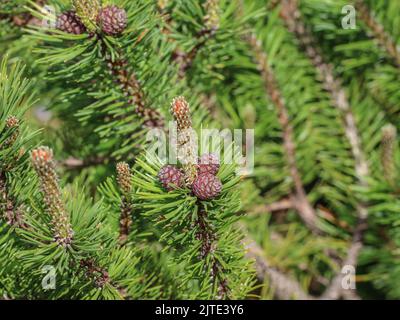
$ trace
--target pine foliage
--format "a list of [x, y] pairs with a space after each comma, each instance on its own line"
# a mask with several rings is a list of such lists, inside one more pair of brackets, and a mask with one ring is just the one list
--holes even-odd
[[[244, 298], [319, 299], [399, 298], [400, 266], [397, 249], [400, 243], [398, 186], [400, 153], [397, 139], [400, 122], [399, 70], [400, 66], [399, 2], [378, 0], [201, 0], [107, 0], [1, 1], [0, 8], [0, 294], [5, 299], [240, 299]], [[254, 129], [255, 139], [255, 168], [249, 177], [239, 177], [236, 165], [222, 162], [215, 177], [223, 189], [208, 200], [197, 198], [192, 187], [198, 171], [184, 159], [197, 158], [182, 131], [178, 145], [184, 152], [174, 167], [185, 177], [181, 184], [166, 188], [158, 174], [168, 162], [150, 151], [149, 130], [170, 134], [169, 121], [176, 120], [179, 129]], [[346, 290], [338, 286], [343, 278], [342, 268], [347, 265], [355, 266], [357, 290]], [[354, 6], [356, 28], [343, 28], [344, 6]], [[190, 112], [181, 120], [170, 106], [171, 102], [185, 105]], [[243, 145], [231, 146], [237, 156]]]

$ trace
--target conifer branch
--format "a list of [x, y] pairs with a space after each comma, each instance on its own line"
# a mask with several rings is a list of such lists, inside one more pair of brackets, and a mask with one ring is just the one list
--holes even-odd
[[20, 124], [19, 119], [14, 116], [11, 116], [6, 119], [6, 123], [5, 128], [9, 130], [13, 130], [12, 134], [4, 141], [2, 145], [0, 145], [0, 149], [2, 149], [10, 147], [16, 140], [20, 132], [19, 131]]
[[[367, 178], [369, 171], [368, 164], [363, 153], [361, 146], [361, 141], [354, 116], [351, 110], [349, 102], [339, 80], [335, 77], [332, 65], [325, 63], [322, 55], [311, 33], [302, 20], [301, 13], [298, 7], [297, 0], [281, 0], [282, 5], [281, 12], [281, 16], [290, 32], [296, 36], [305, 52], [317, 70], [326, 90], [331, 94], [333, 105], [340, 110], [343, 116], [345, 132], [348, 140], [350, 144], [352, 153], [355, 160], [355, 172], [361, 186], [367, 186]], [[343, 263], [344, 265], [352, 263], [355, 268], [357, 261], [358, 255], [363, 245], [362, 241], [364, 232], [367, 227], [366, 223], [368, 214], [367, 207], [364, 203], [358, 203], [356, 207], [358, 221], [353, 234], [352, 244], [348, 252], [347, 257]], [[340, 272], [334, 279], [332, 285], [332, 289], [328, 289], [328, 293], [340, 291], [342, 293], [341, 281], [344, 275]], [[340, 283], [340, 289], [336, 289]]]
[[103, 289], [107, 284], [117, 291], [122, 299], [126, 298], [127, 294], [126, 290], [115, 284], [113, 282], [108, 272], [105, 268], [100, 267], [92, 258], [89, 258], [80, 260], [79, 265], [81, 269], [84, 273], [87, 279], [91, 280], [94, 286], [99, 289]]
[[223, 267], [213, 255], [216, 249], [217, 238], [216, 237], [215, 232], [210, 224], [207, 219], [207, 213], [200, 201], [198, 204], [199, 208], [198, 217], [196, 223], [199, 230], [197, 234], [197, 239], [201, 241], [201, 245], [200, 258], [204, 260], [209, 260], [208, 256], [212, 257], [210, 258], [211, 271], [211, 277], [213, 284], [217, 286], [218, 299], [225, 299], [229, 297], [230, 288], [229, 288], [227, 279], [223, 275]]
[[397, 67], [400, 67], [400, 51], [398, 47], [390, 35], [387, 33], [382, 24], [377, 21], [371, 12], [370, 9], [364, 0], [355, 0], [355, 5], [360, 17], [365, 24], [371, 31], [373, 36], [381, 47], [385, 49], [387, 53], [393, 60]]
[[105, 285], [110, 283], [110, 278], [108, 272], [104, 269], [95, 264], [94, 260], [92, 259], [84, 259], [80, 261], [80, 266], [84, 271], [87, 278], [92, 280], [96, 288], [104, 288]]
[[34, 168], [40, 180], [41, 190], [43, 196], [46, 209], [51, 218], [54, 235], [54, 240], [61, 246], [66, 247], [72, 244], [73, 232], [69, 216], [66, 210], [63, 202], [57, 174], [55, 170], [55, 163], [52, 150], [46, 147], [40, 147], [31, 151], [31, 157]]
[[279, 299], [286, 300], [290, 299], [309, 300], [313, 300], [314, 298], [306, 293], [301, 287], [299, 283], [294, 279], [284, 274], [275, 268], [270, 265], [264, 254], [262, 249], [255, 241], [248, 237], [243, 240], [243, 242], [247, 251], [247, 255], [250, 259], [254, 259], [256, 263], [256, 267], [257, 275], [260, 281], [264, 281], [266, 276], [270, 279], [270, 284], [274, 291], [274, 293]]
[[22, 205], [18, 206], [15, 205], [14, 200], [10, 195], [7, 186], [7, 181], [6, 176], [4, 172], [0, 170], [0, 211], [1, 215], [0, 217], [4, 219], [8, 225], [13, 226], [19, 228], [24, 228], [27, 226], [24, 222], [24, 208]]
[[[365, 230], [368, 228], [367, 217], [360, 217], [353, 232], [352, 242], [348, 250], [347, 255], [345, 259], [342, 263], [342, 266], [347, 266], [351, 266], [356, 267], [358, 263], [358, 257], [360, 252], [363, 247], [363, 238]], [[341, 267], [339, 271], [336, 276], [332, 279], [331, 283], [327, 288], [324, 293], [321, 297], [322, 300], [335, 300], [341, 298], [340, 297], [353, 299], [356, 298], [356, 294], [348, 294], [348, 290], [344, 289], [342, 284], [346, 274], [342, 273], [342, 267]]]
[[253, 214], [260, 214], [265, 212], [269, 212], [271, 213], [279, 211], [283, 211], [295, 208], [295, 204], [291, 196], [290, 198], [285, 198], [275, 202], [268, 204], [256, 206], [252, 211]]
[[[22, 28], [28, 26], [28, 25], [33, 26], [37, 26], [41, 25], [41, 21], [36, 17], [34, 17], [31, 13], [27, 12], [17, 12], [19, 13], [0, 14], [0, 20], [2, 19], [6, 19], [10, 21], [11, 23], [17, 27]], [[44, 6], [46, 1], [42, 0], [31, 0], [35, 3], [40, 6]]]
[[102, 165], [106, 163], [108, 161], [112, 160], [107, 157], [103, 156], [96, 156], [92, 157], [92, 156], [85, 159], [80, 159], [72, 157], [68, 157], [67, 159], [59, 161], [57, 164], [62, 167], [68, 169], [72, 170], [73, 169], [81, 169], [93, 166]]
[[121, 206], [121, 212], [119, 225], [120, 229], [119, 239], [121, 244], [125, 243], [128, 237], [132, 223], [132, 218], [131, 218], [133, 207], [130, 194], [132, 187], [132, 176], [130, 168], [128, 164], [124, 162], [117, 163], [117, 180], [119, 188], [122, 193]]
[[253, 49], [258, 67], [264, 82], [266, 92], [277, 110], [279, 122], [282, 128], [283, 133], [283, 146], [287, 160], [291, 177], [294, 185], [293, 202], [300, 216], [309, 228], [315, 233], [319, 233], [320, 232], [316, 224], [317, 222], [317, 215], [307, 198], [297, 166], [296, 159], [296, 149], [293, 137], [293, 129], [290, 123], [289, 116], [286, 106], [273, 73], [268, 64], [267, 56], [262, 48], [260, 41], [253, 35], [248, 35], [247, 40]]
[[175, 50], [172, 56], [172, 60], [177, 62], [179, 65], [179, 73], [178, 71], [179, 78], [183, 79], [186, 75], [186, 73], [191, 67], [198, 53], [215, 35], [219, 27], [219, 0], [207, 0], [203, 5], [207, 14], [203, 18], [203, 24], [204, 26], [202, 30], [200, 30], [196, 36], [197, 42], [195, 46], [191, 50], [187, 52], [183, 52], [179, 50]]
[[[9, 170], [6, 168], [0, 168], [0, 216], [10, 225], [17, 227], [27, 227], [23, 221], [23, 211], [24, 209], [22, 205], [18, 206], [14, 203], [14, 200], [9, 193], [7, 186], [7, 181], [6, 174], [4, 170]], [[13, 130], [10, 136], [0, 146], [0, 150], [11, 147], [17, 139], [20, 133], [20, 123], [19, 119], [14, 116], [9, 116], [6, 120], [5, 130]]]
[[354, 117], [345, 92], [341, 85], [340, 81], [334, 76], [333, 67], [325, 62], [319, 49], [316, 45], [312, 35], [303, 22], [301, 18], [301, 14], [298, 8], [297, 0], [281, 0], [283, 5], [281, 12], [281, 16], [285, 22], [288, 28], [298, 39], [305, 52], [317, 70], [326, 90], [331, 94], [333, 104], [342, 112], [343, 116], [346, 135], [351, 146], [353, 156], [356, 162], [355, 169], [358, 178], [360, 182], [365, 183], [365, 179], [368, 175], [368, 166], [361, 148], [361, 143], [360, 138]]
[[[101, 3], [97, 0], [72, 0], [75, 11], [71, 11], [79, 17], [79, 23], [84, 25], [81, 32], [89, 31], [90, 36], [95, 38], [100, 46], [103, 59], [106, 67], [111, 78], [126, 99], [128, 104], [134, 106], [133, 110], [125, 113], [123, 117], [128, 117], [133, 114], [137, 115], [143, 122], [143, 126], [152, 128], [157, 127], [162, 128], [164, 125], [164, 119], [158, 110], [149, 107], [149, 103], [139, 79], [136, 73], [130, 65], [125, 53], [122, 49], [115, 49], [114, 55], [110, 53], [105, 35], [119, 36], [126, 27], [126, 13], [124, 9], [120, 9], [115, 6], [109, 6], [101, 9]], [[105, 29], [105, 21], [100, 19], [106, 14], [107, 29]], [[109, 16], [114, 12], [111, 10], [117, 10], [116, 16]], [[67, 31], [62, 28], [60, 29], [64, 31], [71, 32], [67, 27]], [[140, 35], [137, 43], [141, 39]], [[120, 22], [117, 17], [121, 20]]]
[[134, 113], [142, 118], [146, 127], [158, 127], [162, 128], [164, 124], [164, 120], [160, 113], [156, 110], [148, 107], [147, 101], [141, 85], [135, 73], [128, 69], [130, 69], [127, 61], [120, 58], [113, 61], [109, 55], [105, 53], [105, 60], [109, 69], [110, 75], [114, 77], [114, 81], [119, 85], [124, 95], [128, 99], [128, 103], [135, 106]]

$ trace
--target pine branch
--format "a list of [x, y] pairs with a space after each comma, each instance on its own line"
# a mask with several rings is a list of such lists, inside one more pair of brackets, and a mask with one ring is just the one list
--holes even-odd
[[103, 289], [107, 286], [111, 286], [115, 290], [117, 291], [119, 295], [122, 299], [126, 299], [127, 293], [125, 289], [121, 287], [114, 283], [110, 277], [109, 272], [105, 269], [99, 266], [91, 257], [87, 259], [83, 259], [78, 263], [81, 269], [84, 273], [86, 278], [92, 281], [95, 287], [99, 289]]
[[[10, 20], [11, 23], [17, 27], [22, 29], [23, 28], [27, 26], [39, 26], [41, 25], [41, 21], [30, 13], [28, 12], [19, 12], [23, 10], [19, 10], [16, 12], [12, 12], [5, 14], [0, 14], [0, 20], [5, 19]], [[34, 0], [32, 1], [38, 5], [43, 6], [44, 6], [46, 1], [42, 0]]]
[[97, 288], [104, 288], [106, 284], [110, 284], [110, 278], [108, 272], [104, 269], [100, 267], [95, 263], [93, 259], [84, 259], [80, 261], [80, 267], [84, 270], [85, 274], [86, 277], [92, 281]]
[[[305, 52], [317, 70], [326, 90], [331, 94], [333, 105], [342, 112], [344, 121], [345, 132], [351, 146], [351, 150], [355, 161], [355, 170], [360, 186], [367, 186], [367, 179], [369, 171], [368, 164], [363, 153], [361, 146], [361, 141], [353, 114], [348, 100], [339, 80], [334, 76], [333, 67], [325, 63], [321, 53], [311, 33], [302, 20], [301, 13], [298, 7], [297, 0], [282, 0], [281, 16], [287, 26], [288, 30], [295, 34]], [[364, 232], [366, 229], [366, 223], [368, 214], [367, 207], [364, 203], [358, 203], [356, 207], [358, 220], [357, 224], [353, 233], [352, 245], [344, 262], [343, 265], [351, 263], [355, 268], [359, 253], [363, 245], [362, 241]], [[332, 287], [336, 288], [344, 276], [340, 273], [333, 280]], [[333, 289], [327, 292], [335, 292], [340, 289]], [[336, 297], [336, 294], [331, 295]]]
[[[113, 61], [109, 55], [105, 54], [105, 59], [110, 72], [110, 75], [114, 77], [114, 81], [119, 85], [124, 94], [124, 96], [128, 98], [128, 103], [132, 105], [136, 106], [134, 112], [137, 115], [142, 118], [146, 127], [158, 127], [162, 128], [164, 124], [164, 120], [160, 113], [156, 110], [148, 107], [145, 95], [140, 83], [135, 73], [131, 70], [129, 70], [129, 66], [127, 61], [121, 58]], [[106, 45], [103, 41], [103, 47]]]
[[[189, 105], [184, 97], [176, 97], [171, 104], [171, 112], [177, 124], [177, 144], [178, 158], [183, 165], [184, 177], [187, 186], [191, 187], [198, 174], [197, 169], [197, 147], [196, 142], [193, 138], [192, 118]], [[224, 275], [222, 266], [214, 256], [214, 252], [216, 249], [217, 240], [215, 232], [207, 219], [207, 212], [202, 202], [197, 200], [198, 210], [198, 214], [196, 223], [199, 230], [196, 236], [201, 242], [201, 247], [200, 258], [206, 261], [210, 259], [211, 273], [211, 277], [213, 282], [213, 286], [217, 285], [218, 298], [223, 299], [229, 296], [229, 291], [228, 282]]]
[[265, 212], [269, 212], [271, 213], [279, 211], [284, 211], [289, 209], [293, 209], [295, 208], [295, 204], [291, 196], [290, 198], [285, 198], [275, 202], [269, 204], [261, 205], [254, 207], [251, 212], [253, 214], [260, 214]]
[[[31, 152], [32, 163], [39, 177], [46, 210], [50, 216], [54, 240], [61, 248], [72, 248], [71, 255], [67, 258], [69, 262], [68, 267], [74, 266], [78, 268], [78, 272], [83, 271], [86, 278], [90, 280], [96, 288], [104, 290], [107, 286], [115, 290], [122, 299], [128, 295], [126, 290], [113, 282], [107, 269], [100, 266], [97, 260], [101, 255], [96, 256], [91, 252], [85, 252], [84, 246], [78, 241], [82, 241], [78, 232], [76, 242], [77, 246], [75, 247], [74, 237], [75, 233], [72, 227], [73, 220], [67, 211], [62, 197], [57, 174], [55, 170], [55, 163], [52, 150], [46, 147], [40, 147]], [[93, 220], [91, 222], [95, 223], [94, 227], [99, 234], [101, 222]], [[121, 177], [120, 182], [126, 192], [127, 184], [126, 179]], [[104, 239], [98, 245], [104, 250]], [[86, 229], [85, 238], [89, 236]], [[85, 254], [88, 258], [81, 259]], [[78, 266], [75, 261], [79, 261]], [[113, 263], [117, 262], [110, 259]], [[97, 210], [94, 213], [99, 214]]]
[[[7, 186], [7, 180], [5, 170], [0, 168], [0, 212], [5, 220], [8, 224], [17, 227], [27, 227], [23, 221], [23, 205], [18, 206], [14, 203], [14, 199], [10, 195]], [[16, 141], [20, 134], [20, 123], [19, 119], [14, 116], [10, 116], [6, 119], [5, 130], [14, 130], [8, 137], [0, 146], [0, 150], [11, 147]]]
[[[174, 51], [171, 59], [179, 64], [179, 70], [178, 74], [180, 79], [185, 78], [187, 71], [191, 68], [198, 53], [201, 49], [205, 47], [208, 42], [214, 37], [219, 27], [219, 5], [218, 0], [207, 0], [203, 5], [206, 11], [206, 14], [203, 18], [203, 28], [198, 33], [195, 37], [197, 42], [195, 46], [191, 50], [187, 52], [183, 52], [178, 49]], [[168, 22], [171, 23], [171, 20]]]
[[[179, 66], [178, 73], [178, 79], [180, 80], [185, 79], [187, 75], [187, 71], [191, 68], [198, 53], [215, 35], [219, 27], [219, 4], [217, 0], [207, 0], [203, 5], [206, 11], [206, 14], [203, 18], [204, 27], [195, 37], [197, 44], [188, 52], [184, 52], [177, 48], [173, 51], [171, 60], [176, 62]], [[174, 43], [177, 41], [170, 36], [173, 22], [171, 15], [167, 13], [168, 0], [159, 0], [157, 3], [157, 8], [164, 20], [165, 25], [162, 29], [162, 31], [167, 37], [167, 41]], [[202, 95], [202, 101], [206, 108], [208, 108], [211, 114], [213, 115], [212, 109], [217, 109], [216, 102], [211, 100], [208, 96]]]
[[264, 82], [266, 92], [273, 103], [278, 113], [279, 122], [283, 131], [283, 146], [287, 160], [291, 177], [293, 181], [294, 185], [293, 203], [297, 210], [300, 216], [313, 233], [320, 233], [320, 231], [316, 224], [317, 222], [317, 215], [307, 198], [297, 166], [296, 161], [296, 149], [293, 137], [293, 129], [289, 121], [289, 115], [284, 101], [273, 73], [268, 64], [268, 60], [267, 56], [262, 48], [261, 42], [253, 35], [248, 35], [247, 40], [253, 49], [258, 67]]
[[370, 9], [364, 0], [355, 0], [355, 5], [359, 16], [366, 25], [371, 31], [373, 36], [381, 47], [385, 49], [387, 53], [393, 60], [397, 67], [400, 67], [400, 51], [396, 44], [390, 35], [387, 33], [382, 24], [377, 21], [371, 12]]
[[223, 267], [214, 256], [213, 254], [216, 249], [216, 241], [217, 239], [214, 231], [212, 227], [209, 223], [207, 219], [207, 213], [204, 208], [201, 202], [198, 203], [199, 208], [198, 217], [196, 223], [199, 230], [197, 234], [197, 238], [202, 242], [201, 247], [200, 258], [204, 260], [208, 260], [211, 256], [210, 262], [211, 268], [211, 277], [214, 285], [216, 285], [218, 294], [217, 299], [223, 299], [228, 298], [230, 290], [229, 288], [227, 279], [223, 276]]
[[107, 157], [101, 156], [90, 157], [85, 159], [80, 159], [72, 157], [68, 157], [67, 159], [56, 162], [58, 163], [56, 164], [60, 166], [70, 170], [77, 169], [81, 169], [93, 166], [101, 165], [105, 164], [108, 160], [109, 162], [111, 160]]
[[0, 145], [0, 150], [3, 149], [8, 148], [14, 144], [20, 133], [20, 123], [19, 119], [14, 116], [9, 116], [6, 120], [5, 128], [8, 130], [13, 130], [12, 134]]
[[282, 273], [275, 268], [271, 267], [263, 252], [262, 248], [253, 240], [249, 236], [242, 241], [246, 248], [248, 257], [255, 260], [256, 266], [257, 275], [260, 281], [264, 281], [266, 276], [270, 279], [270, 284], [274, 290], [274, 294], [280, 299], [285, 300], [292, 299], [309, 300], [313, 300], [314, 298], [306, 293], [301, 287], [299, 283], [294, 279]]
[[7, 182], [5, 174], [3, 171], [0, 171], [0, 213], [2, 213], [2, 218], [4, 218], [8, 225], [20, 228], [25, 228], [26, 226], [23, 220], [24, 220], [23, 206], [16, 206], [8, 191], [7, 186]]
[[[363, 238], [365, 230], [367, 230], [368, 226], [367, 221], [367, 217], [359, 218], [356, 226], [354, 231], [351, 245], [348, 251], [346, 259], [342, 262], [342, 266], [357, 266], [358, 262], [358, 257], [360, 252], [363, 247]], [[327, 300], [338, 299], [342, 297], [347, 298], [354, 299], [357, 297], [353, 294], [348, 294], [347, 290], [343, 289], [342, 283], [346, 274], [342, 274], [342, 269], [341, 267], [338, 273], [332, 280], [331, 283], [323, 294], [320, 299]]]
[[297, 0], [281, 0], [283, 5], [281, 11], [281, 15], [290, 31], [295, 34], [305, 52], [317, 70], [323, 82], [325, 88], [331, 95], [334, 106], [338, 108], [343, 114], [344, 123], [346, 135], [351, 145], [353, 156], [356, 162], [355, 169], [358, 178], [363, 185], [365, 183], [365, 179], [368, 175], [368, 166], [361, 148], [361, 143], [360, 138], [354, 117], [345, 92], [341, 85], [340, 81], [334, 76], [333, 67], [325, 62], [319, 49], [312, 35], [301, 19], [301, 14], [298, 8]]

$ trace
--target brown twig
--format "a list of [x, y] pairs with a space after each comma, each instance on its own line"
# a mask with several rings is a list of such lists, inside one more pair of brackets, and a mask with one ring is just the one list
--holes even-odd
[[271, 213], [279, 211], [283, 211], [294, 208], [294, 204], [292, 198], [286, 198], [269, 204], [261, 205], [257, 206], [251, 210], [252, 214], [260, 214], [265, 212], [269, 212]]
[[[22, 27], [20, 28], [30, 25], [37, 26], [41, 25], [42, 21], [28, 12], [19, 12], [15, 13], [3, 14], [0, 15], [0, 19], [8, 19], [13, 24], [17, 27]], [[36, 0], [35, 3], [42, 6], [46, 3], [42, 0]]]
[[[281, 16], [287, 27], [298, 39], [302, 47], [316, 69], [323, 83], [324, 87], [331, 95], [333, 105], [341, 111], [344, 123], [345, 133], [350, 144], [352, 153], [355, 160], [355, 170], [360, 186], [367, 186], [366, 179], [369, 171], [368, 164], [362, 151], [360, 137], [350, 105], [340, 81], [334, 76], [333, 67], [329, 64], [325, 63], [322, 55], [311, 33], [307, 28], [301, 18], [301, 13], [298, 7], [297, 0], [281, 0], [282, 5], [281, 12]], [[367, 213], [367, 206], [363, 203], [358, 203], [356, 207], [358, 222], [353, 234], [353, 241], [343, 265], [350, 264], [356, 267], [358, 255], [363, 245], [362, 239], [366, 227]], [[335, 289], [327, 289], [331, 292], [336, 291], [342, 294], [341, 281], [343, 275], [339, 274], [334, 279], [332, 285]]]
[[308, 300], [313, 300], [314, 298], [308, 294], [302, 289], [300, 285], [296, 280], [281, 272], [275, 268], [271, 266], [266, 258], [262, 249], [256, 242], [249, 237], [245, 237], [243, 241], [247, 251], [246, 254], [249, 259], [255, 259], [257, 276], [260, 281], [264, 281], [266, 276], [270, 279], [270, 284], [274, 290], [274, 294], [280, 299], [285, 300], [291, 299]]
[[143, 89], [135, 73], [130, 69], [127, 61], [123, 59], [119, 59], [114, 61], [106, 55], [106, 60], [110, 73], [114, 78], [115, 82], [119, 85], [124, 94], [128, 99], [128, 103], [135, 106], [134, 113], [143, 119], [144, 124], [146, 127], [157, 128], [162, 128], [164, 124], [164, 120], [160, 113], [156, 110], [148, 107]]
[[[7, 185], [8, 181], [7, 182], [6, 172], [17, 162], [19, 155], [13, 158], [15, 159], [10, 164], [6, 165], [0, 169], [0, 218], [3, 218], [8, 224], [16, 227], [25, 228], [27, 227], [23, 220], [24, 220], [24, 209], [23, 205], [17, 206], [15, 203], [15, 199], [9, 194], [9, 190]], [[14, 116], [9, 116], [5, 122], [5, 130], [13, 130], [6, 139], [0, 146], [0, 150], [2, 149], [11, 147], [16, 141], [19, 136], [20, 132], [20, 123], [19, 119]]]
[[246, 38], [253, 49], [258, 67], [265, 84], [265, 89], [276, 108], [280, 124], [282, 128], [283, 142], [283, 146], [287, 160], [291, 178], [292, 178], [294, 186], [294, 192], [292, 198], [292, 202], [300, 216], [309, 228], [315, 233], [319, 233], [320, 231], [316, 225], [317, 219], [316, 213], [307, 198], [296, 163], [296, 152], [295, 143], [293, 137], [293, 129], [290, 123], [289, 116], [286, 106], [272, 71], [268, 64], [267, 56], [263, 49], [260, 41], [258, 41], [254, 35], [250, 35]]
[[5, 173], [2, 171], [0, 171], [0, 218], [4, 218], [8, 225], [14, 226], [20, 228], [25, 228], [27, 227], [23, 220], [24, 220], [23, 207], [21, 206], [16, 206], [14, 202], [9, 193], [7, 186], [7, 181]]
[[105, 285], [110, 283], [110, 278], [108, 272], [104, 269], [100, 267], [95, 263], [93, 259], [84, 259], [80, 261], [80, 267], [84, 270], [85, 274], [85, 276], [93, 281], [94, 285], [98, 288], [103, 288]]
[[211, 256], [211, 277], [213, 284], [217, 286], [218, 299], [224, 299], [229, 297], [230, 290], [227, 279], [223, 275], [223, 267], [213, 255], [213, 254], [216, 249], [216, 237], [215, 232], [212, 227], [207, 220], [207, 213], [204, 209], [201, 203], [199, 203], [199, 210], [197, 219], [196, 224], [199, 230], [197, 234], [197, 239], [201, 241], [201, 245], [200, 258], [205, 259], [209, 256]]
[[[342, 262], [342, 266], [356, 266], [359, 254], [363, 246], [363, 235], [368, 226], [366, 217], [360, 218], [353, 233], [353, 237], [351, 245], [348, 251], [346, 259]], [[321, 299], [326, 300], [338, 299], [342, 297], [350, 299], [357, 299], [357, 295], [355, 293], [352, 289], [345, 290], [342, 285], [343, 280], [346, 275], [342, 273], [342, 268], [331, 282], [324, 293], [321, 297]]]
[[72, 157], [68, 157], [67, 159], [56, 162], [58, 163], [56, 164], [69, 170], [75, 169], [81, 169], [93, 166], [105, 164], [109, 159], [106, 157], [100, 156], [96, 156], [98, 157], [91, 157], [84, 159], [80, 159]]
[[[308, 294], [295, 279], [287, 275], [275, 268], [271, 266], [262, 249], [254, 240], [247, 236], [243, 241], [247, 251], [246, 253], [247, 257], [254, 260], [258, 279], [263, 282], [267, 276], [269, 278], [271, 287], [273, 288], [275, 296], [283, 300], [293, 299], [304, 300], [329, 300], [338, 299], [342, 297], [349, 300], [358, 300], [360, 298], [353, 289], [345, 290], [342, 287], [343, 279], [345, 275], [339, 272], [330, 283], [330, 284], [322, 295], [318, 297]], [[343, 264], [353, 266], [357, 264], [357, 258], [362, 246], [362, 235], [366, 227], [366, 220], [358, 223], [355, 231], [354, 232], [354, 237], [346, 259]], [[243, 224], [238, 225], [242, 230], [246, 230]]]
[[91, 280], [96, 288], [103, 289], [107, 285], [113, 287], [119, 294], [122, 299], [126, 298], [127, 294], [126, 290], [115, 284], [112, 281], [107, 270], [101, 267], [91, 258], [89, 258], [80, 260], [79, 265], [81, 269], [84, 273], [86, 277]]
[[[204, 4], [206, 14], [203, 19], [204, 26], [198, 33], [195, 37], [197, 42], [191, 50], [187, 52], [184, 52], [178, 49], [173, 52], [171, 59], [179, 64], [179, 68], [178, 75], [180, 79], [185, 78], [187, 71], [191, 68], [198, 53], [202, 48], [204, 48], [208, 41], [212, 39], [215, 35], [219, 27], [219, 6], [218, 1], [214, 0], [207, 0]], [[169, 25], [172, 21], [171, 19], [168, 21]]]
[[385, 30], [382, 24], [377, 21], [371, 12], [367, 4], [362, 0], [355, 0], [356, 9], [359, 16], [365, 24], [371, 31], [373, 36], [377, 41], [381, 47], [385, 49], [388, 54], [393, 60], [397, 67], [400, 67], [400, 51], [396, 44], [392, 38]]
[[331, 95], [334, 106], [338, 108], [343, 114], [344, 123], [346, 135], [351, 146], [353, 155], [356, 162], [355, 168], [357, 176], [360, 181], [364, 181], [368, 174], [368, 165], [361, 149], [361, 144], [358, 131], [357, 126], [344, 90], [339, 80], [335, 78], [332, 66], [324, 62], [321, 52], [316, 45], [312, 35], [301, 19], [301, 14], [298, 8], [297, 0], [282, 0], [282, 5], [281, 16], [285, 22], [289, 30], [296, 35], [307, 56], [309, 57], [323, 82], [325, 88]]

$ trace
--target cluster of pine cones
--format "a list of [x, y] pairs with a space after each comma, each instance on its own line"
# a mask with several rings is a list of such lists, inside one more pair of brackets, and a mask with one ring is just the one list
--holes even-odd
[[[121, 34], [125, 29], [127, 25], [127, 15], [125, 10], [114, 5], [110, 5], [100, 9], [97, 19], [96, 24], [100, 27], [101, 31], [108, 35], [113, 36], [117, 36]], [[57, 18], [57, 29], [69, 33], [78, 35], [86, 32], [87, 30], [85, 26], [74, 10], [70, 10], [60, 14]]]
[[[222, 184], [220, 180], [216, 175], [218, 172], [220, 166], [218, 157], [213, 154], [205, 154], [200, 157], [197, 166], [197, 176], [191, 187], [193, 193], [199, 200], [209, 200], [213, 199], [219, 195], [222, 188]], [[172, 165], [166, 165], [159, 170], [158, 177], [159, 181], [166, 190], [170, 191], [175, 189], [184, 187], [184, 175], [181, 169]]]

